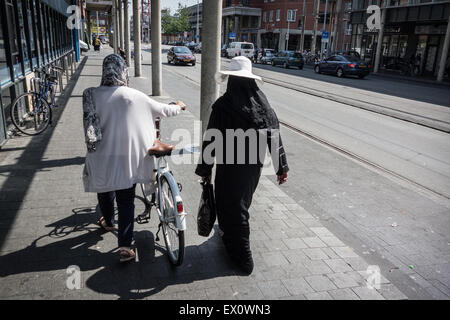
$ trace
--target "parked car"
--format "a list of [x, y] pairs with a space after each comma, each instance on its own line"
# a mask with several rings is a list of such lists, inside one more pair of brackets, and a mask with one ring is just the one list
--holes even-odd
[[356, 51], [352, 50], [348, 50], [350, 51], [344, 51], [336, 52], [330, 55], [330, 56], [335, 55], [349, 56], [353, 57], [360, 58], [360, 54]]
[[275, 66], [280, 65], [287, 69], [288, 68], [292, 67], [296, 67], [301, 70], [303, 69], [304, 65], [304, 60], [302, 54], [298, 52], [290, 51], [281, 51], [278, 53], [273, 57], [272, 56], [271, 62], [272, 66]]
[[357, 57], [352, 56], [340, 55], [334, 55], [317, 63], [314, 69], [316, 73], [325, 73], [334, 74], [339, 77], [343, 77], [349, 75], [353, 75], [357, 76], [361, 79], [370, 74], [370, 66], [364, 61]]
[[194, 47], [195, 48], [197, 44], [193, 41], [191, 41], [191, 42], [187, 44], [187, 47], [192, 51], [194, 51]]
[[243, 42], [232, 42], [227, 49], [227, 56], [228, 58], [232, 58], [238, 56], [244, 56], [252, 60], [254, 55], [254, 47], [253, 43]]
[[83, 52], [87, 52], [89, 51], [89, 47], [88, 44], [81, 40], [79, 40], [80, 51], [81, 50]]
[[196, 66], [196, 58], [193, 54], [190, 49], [184, 46], [177, 46], [169, 49], [167, 56], [168, 63], [181, 64], [192, 64], [192, 66]]
[[272, 63], [272, 59], [275, 55], [275, 50], [271, 49], [264, 49], [264, 55], [262, 55], [262, 49], [259, 53], [258, 56], [257, 63], [266, 64], [270, 64]]

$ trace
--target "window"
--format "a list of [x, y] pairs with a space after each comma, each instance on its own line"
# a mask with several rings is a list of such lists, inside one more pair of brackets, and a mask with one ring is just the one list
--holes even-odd
[[280, 21], [280, 9], [277, 9], [276, 12], [276, 21]]
[[273, 10], [271, 10], [269, 16], [269, 21], [272, 22], [273, 22]]
[[296, 20], [296, 10], [288, 10], [287, 15], [287, 21], [291, 22], [295, 22]]
[[7, 63], [6, 57], [5, 44], [5, 40], [3, 32], [3, 21], [0, 21], [0, 86], [4, 85], [9, 82], [11, 81], [10, 76], [10, 70]]
[[267, 22], [267, 12], [263, 12], [263, 22]]
[[28, 50], [28, 44], [26, 38], [25, 26], [24, 19], [23, 11], [22, 0], [17, 0], [17, 12], [20, 31], [20, 36], [22, 47], [25, 70], [25, 73], [30, 71], [30, 62]]

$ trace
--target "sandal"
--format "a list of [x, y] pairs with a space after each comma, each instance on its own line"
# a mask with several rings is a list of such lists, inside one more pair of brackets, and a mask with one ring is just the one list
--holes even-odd
[[135, 252], [131, 249], [129, 248], [123, 247], [119, 249], [120, 251], [120, 262], [127, 262], [133, 260], [135, 260], [136, 256]]
[[101, 217], [99, 221], [98, 222], [101, 227], [105, 230], [109, 232], [115, 231], [115, 227], [113, 226], [108, 226], [104, 217]]

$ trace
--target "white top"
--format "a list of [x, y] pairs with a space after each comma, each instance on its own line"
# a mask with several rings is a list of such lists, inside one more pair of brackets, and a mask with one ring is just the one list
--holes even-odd
[[156, 137], [155, 118], [160, 117], [168, 117], [178, 115], [181, 110], [181, 106], [162, 104], [152, 99], [140, 91], [127, 87], [112, 87], [102, 86], [93, 90], [93, 94], [102, 132], [102, 139], [96, 146], [96, 152], [87, 153], [83, 177], [85, 191], [99, 193], [128, 189], [138, 183], [151, 183], [155, 163], [153, 158], [147, 155], [148, 150], [153, 146]]

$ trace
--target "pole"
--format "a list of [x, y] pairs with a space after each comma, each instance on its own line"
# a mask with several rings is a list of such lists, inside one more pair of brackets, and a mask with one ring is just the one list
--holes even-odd
[[304, 43], [305, 35], [306, 17], [306, 0], [303, 0], [303, 12], [302, 25], [302, 29], [300, 45], [300, 50], [303, 54], [304, 50]]
[[121, 49], [124, 49], [124, 26], [123, 19], [124, 21], [123, 14], [123, 0], [119, 0], [119, 21], [120, 39], [120, 45]]
[[125, 44], [125, 50], [127, 62], [127, 66], [130, 67], [131, 58], [130, 41], [130, 23], [129, 4], [129, 0], [125, 0], [124, 5], [124, 24], [125, 40], [124, 38]]
[[[337, 5], [336, 14], [334, 22], [334, 31], [335, 35], [333, 38], [332, 46], [332, 50], [334, 53], [337, 49], [337, 45], [339, 37], [339, 31], [338, 33], [339, 28], [338, 24], [338, 20], [341, 9], [342, 0], [337, 0]], [[343, 36], [344, 38], [344, 35]]]
[[[374, 68], [373, 74], [374, 73], [378, 73], [379, 69], [380, 59], [381, 61], [382, 48], [382, 44], [384, 33], [384, 28], [386, 17], [387, 12], [387, 8], [383, 8], [382, 10], [381, 17], [381, 24], [380, 29], [378, 33], [378, 37], [376, 53]], [[388, 1], [387, 5], [391, 5], [389, 0]]]
[[162, 96], [162, 75], [161, 52], [161, 5], [160, 7], [161, 0], [151, 0], [151, 41], [152, 63], [152, 96]]
[[449, 16], [447, 24], [446, 37], [445, 35], [444, 43], [441, 56], [438, 73], [437, 78], [438, 83], [443, 81], [443, 79], [444, 75], [449, 52], [450, 42], [450, 16]]
[[135, 73], [135, 77], [141, 77], [141, 37], [140, 39], [141, 34], [141, 30], [140, 9], [140, 0], [133, 0], [133, 19], [134, 41], [134, 53]]
[[203, 134], [205, 132], [211, 111], [211, 107], [218, 98], [219, 96], [219, 86], [215, 79], [216, 73], [220, 71], [220, 56], [222, 7], [222, 0], [209, 0], [203, 2], [203, 29], [203, 38], [202, 40], [203, 46], [201, 70], [201, 102], [200, 119], [202, 123]]
[[[97, 26], [97, 36], [99, 36], [99, 14], [97, 10], [96, 12]], [[89, 27], [90, 29], [90, 26]]]
[[314, 32], [312, 42], [311, 50], [312, 54], [316, 55], [316, 49], [317, 35], [318, 21], [320, 5], [320, 0], [315, 0], [314, 5], [314, 12], [315, 17], [314, 26]]
[[117, 37], [118, 33], [117, 16], [117, 4], [116, 0], [113, 0], [112, 19], [112, 27], [114, 31], [114, 35], [112, 40], [113, 42], [114, 53], [118, 53], [118, 46]]
[[286, 44], [285, 50], [287, 50], [285, 51], [289, 50], [289, 39], [290, 25], [290, 21], [288, 17], [288, 26], [286, 38], [285, 44]]
[[[328, 1], [329, 0], [326, 0], [324, 16], [324, 23], [322, 31], [323, 32], [321, 33], [326, 32], [327, 17]], [[322, 59], [323, 55], [324, 46], [323, 37], [321, 40], [321, 55], [320, 59]], [[329, 51], [330, 50], [327, 50], [327, 56]], [[329, 38], [328, 36], [328, 40], [329, 42]]]
[[196, 35], [196, 43], [199, 43], [199, 34], [200, 36], [199, 27], [199, 0], [197, 0], [197, 18]]
[[150, 34], [151, 30], [150, 29], [151, 17], [151, 13], [150, 0], [148, 0], [147, 7], [148, 13], [147, 11], [148, 22], [147, 27], [148, 25], [148, 33], [147, 31], [148, 37], [148, 43], [150, 43]]

